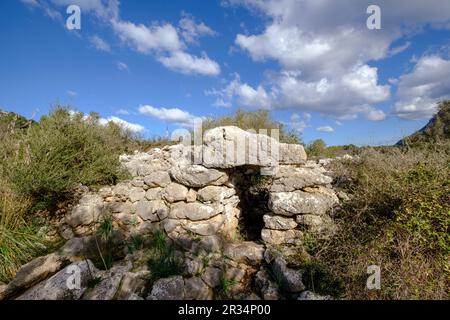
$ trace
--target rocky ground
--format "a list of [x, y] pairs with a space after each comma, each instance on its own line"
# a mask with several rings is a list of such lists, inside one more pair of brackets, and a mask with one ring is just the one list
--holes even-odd
[[[303, 146], [281, 144], [266, 136], [251, 134], [234, 127], [220, 127], [207, 132], [201, 148], [178, 145], [120, 157], [133, 179], [102, 188], [97, 192], [85, 190], [76, 205], [53, 218], [53, 232], [48, 235], [62, 237], [66, 241], [56, 252], [38, 258], [23, 266], [9, 284], [0, 284], [0, 299], [77, 299], [100, 300], [123, 299], [143, 300], [190, 299], [196, 300], [217, 299], [329, 299], [307, 290], [302, 280], [302, 271], [297, 263], [299, 256], [307, 255], [303, 247], [305, 233], [326, 235], [335, 232], [332, 216], [333, 209], [339, 205], [339, 199], [332, 187], [323, 162], [307, 161]], [[163, 241], [164, 248], [173, 248], [170, 258], [179, 262], [180, 270], [167, 277], [157, 278], [148, 263], [156, 233]], [[226, 146], [240, 139], [247, 141], [244, 158], [232, 157]], [[267, 144], [276, 148], [265, 154]], [[271, 171], [272, 175], [261, 174]]]

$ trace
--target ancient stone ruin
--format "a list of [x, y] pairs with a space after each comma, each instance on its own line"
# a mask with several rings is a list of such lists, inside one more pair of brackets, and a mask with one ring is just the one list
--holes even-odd
[[[0, 298], [43, 299], [210, 299], [223, 297], [224, 283], [228, 283], [226, 295], [244, 299], [321, 298], [306, 289], [302, 281], [302, 270], [297, 270], [296, 257], [305, 253], [303, 246], [305, 233], [326, 235], [333, 233], [334, 227], [330, 212], [340, 201], [331, 187], [332, 180], [321, 165], [307, 159], [303, 146], [282, 144], [267, 136], [249, 133], [235, 127], [219, 127], [206, 132], [201, 146], [176, 145], [120, 157], [121, 161], [133, 178], [113, 186], [103, 187], [97, 192], [86, 192], [75, 207], [59, 220], [57, 225], [58, 233], [68, 241], [56, 252], [37, 259], [22, 267], [13, 282], [0, 287]], [[145, 250], [133, 251], [126, 245], [132, 237], [150, 235], [161, 231], [175, 247], [177, 257], [183, 261], [184, 270], [181, 274], [158, 280], [150, 285], [147, 280], [150, 272], [145, 261]], [[100, 270], [91, 261], [97, 259], [104, 246], [97, 231], [100, 222], [105, 215], [112, 217], [113, 266], [107, 270]], [[80, 269], [83, 280], [80, 287], [73, 289], [67, 288], [68, 268], [74, 265]], [[99, 278], [99, 283], [92, 288], [84, 278]]]

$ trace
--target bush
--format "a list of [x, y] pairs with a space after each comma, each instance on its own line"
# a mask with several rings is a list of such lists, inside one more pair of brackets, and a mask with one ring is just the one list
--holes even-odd
[[93, 114], [86, 116], [81, 113], [74, 113], [65, 108], [57, 108], [37, 123], [32, 122], [12, 113], [0, 113], [0, 193], [0, 281], [6, 281], [13, 277], [17, 268], [45, 250], [43, 238], [38, 231], [41, 225], [30, 212], [41, 209], [50, 210], [52, 206], [65, 199], [77, 185], [82, 184], [90, 186], [114, 183], [119, 179], [126, 176], [119, 162], [119, 155], [136, 148], [136, 139], [116, 124], [99, 125], [99, 115]]
[[351, 155], [355, 155], [359, 154], [362, 149], [364, 149], [351, 144], [350, 145], [336, 146], [331, 146], [327, 147], [326, 143], [322, 139], [318, 139], [311, 142], [306, 146], [306, 150], [308, 157], [313, 159], [330, 158], [334, 158], [340, 156], [346, 155], [347, 154]]
[[216, 127], [225, 126], [236, 126], [244, 130], [255, 130], [258, 134], [260, 129], [266, 129], [269, 136], [270, 134], [270, 129], [279, 129], [279, 138], [280, 142], [294, 144], [298, 144], [302, 143], [301, 136], [292, 130], [288, 130], [283, 124], [272, 119], [269, 112], [265, 110], [261, 110], [250, 112], [239, 110], [237, 110], [234, 114], [215, 118], [210, 118], [203, 121], [203, 132]]
[[9, 138], [9, 143], [6, 147], [7, 152], [2, 160], [5, 168], [4, 172], [20, 194], [29, 195], [40, 210], [54, 204], [79, 184], [90, 185], [113, 184], [125, 174], [119, 163], [119, 155], [127, 150], [127, 142], [132, 139], [118, 126], [112, 123], [105, 126], [99, 125], [97, 115], [93, 114], [86, 116], [81, 113], [72, 113], [63, 108], [57, 108], [49, 115], [43, 117], [37, 125], [32, 126], [25, 131], [17, 133]]
[[[334, 238], [321, 244], [322, 250], [315, 256], [336, 275], [345, 281], [344, 297], [356, 299], [448, 299], [450, 270], [448, 258], [450, 254], [450, 200], [450, 144], [444, 144], [431, 149], [419, 149], [403, 150], [396, 148], [386, 148], [381, 151], [367, 150], [356, 160], [334, 162], [332, 169], [345, 191], [351, 194], [351, 199], [337, 215], [336, 220], [340, 227]], [[382, 279], [381, 290], [369, 291], [365, 289], [366, 273], [367, 267], [372, 264], [379, 265], [382, 271]]]
[[43, 251], [45, 248], [43, 238], [38, 233], [38, 227], [31, 221], [26, 221], [25, 216], [31, 199], [15, 194], [5, 182], [0, 180], [0, 282], [8, 282], [15, 274], [15, 272], [22, 264], [27, 262]]

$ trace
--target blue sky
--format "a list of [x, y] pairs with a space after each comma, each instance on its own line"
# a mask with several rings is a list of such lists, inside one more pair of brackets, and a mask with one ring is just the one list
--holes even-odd
[[[322, 137], [329, 145], [344, 144], [390, 144], [422, 127], [434, 113], [436, 102], [450, 97], [450, 0], [431, 0], [424, 6], [420, 0], [376, 1], [346, 0], [280, 0], [172, 1], [64, 0], [5, 0], [0, 2], [0, 108], [38, 119], [55, 103], [70, 104], [74, 109], [85, 112], [96, 111], [106, 120], [118, 121], [147, 137], [164, 135], [165, 131], [188, 126], [194, 118], [228, 114], [239, 108], [250, 110], [260, 108], [269, 109], [275, 118], [301, 133], [306, 142]], [[81, 30], [66, 29], [66, 7], [76, 3], [81, 9]], [[378, 4], [381, 10], [381, 30], [369, 30], [366, 25], [368, 4]]]

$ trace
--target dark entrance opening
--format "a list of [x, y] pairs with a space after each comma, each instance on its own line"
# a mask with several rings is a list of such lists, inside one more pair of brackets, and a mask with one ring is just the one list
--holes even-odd
[[264, 176], [260, 174], [260, 170], [258, 167], [248, 166], [243, 166], [235, 169], [233, 173], [233, 180], [240, 200], [239, 207], [241, 211], [239, 225], [239, 231], [244, 240], [251, 241], [256, 241], [261, 240], [261, 231], [264, 226], [263, 216], [271, 211], [268, 209], [269, 194], [269, 190], [272, 180], [270, 176]]

